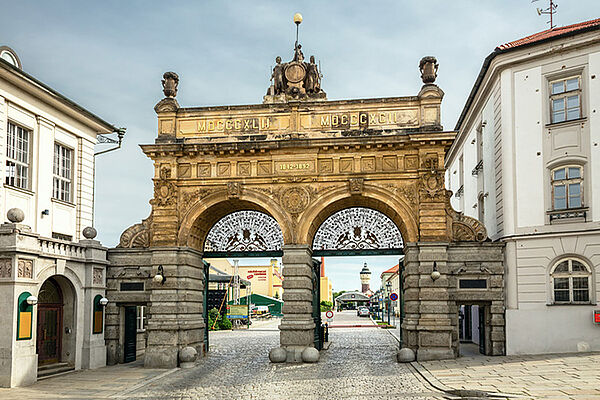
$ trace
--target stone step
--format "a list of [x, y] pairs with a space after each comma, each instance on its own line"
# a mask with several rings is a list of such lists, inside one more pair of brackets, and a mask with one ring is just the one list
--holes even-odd
[[38, 380], [46, 379], [47, 378], [58, 375], [73, 371], [75, 368], [67, 363], [58, 363], [54, 364], [45, 365], [38, 367]]

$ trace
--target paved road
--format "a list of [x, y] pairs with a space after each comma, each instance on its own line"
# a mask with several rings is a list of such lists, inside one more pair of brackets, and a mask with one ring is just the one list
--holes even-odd
[[[338, 312], [334, 312], [334, 316], [331, 325], [334, 327], [367, 326], [376, 326], [372, 319], [368, 317], [359, 317], [356, 310], [345, 310]], [[322, 313], [322, 319], [325, 323], [327, 320], [324, 313]]]
[[278, 345], [279, 331], [250, 331], [216, 332], [211, 335], [211, 352], [192, 369], [179, 371], [127, 395], [131, 399], [283, 399], [287, 400], [330, 399], [436, 399], [441, 398], [417, 379], [409, 367], [394, 360], [397, 344], [394, 338], [382, 329], [347, 329], [331, 330], [332, 346], [323, 352], [319, 363], [289, 365], [268, 363], [268, 350]]

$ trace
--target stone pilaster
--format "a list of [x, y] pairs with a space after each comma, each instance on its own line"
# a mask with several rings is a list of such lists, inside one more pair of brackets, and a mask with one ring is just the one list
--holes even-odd
[[[405, 266], [405, 317], [402, 328], [403, 329], [404, 345], [414, 350], [418, 360], [446, 359], [455, 357], [452, 338], [454, 329], [452, 317], [456, 306], [450, 299], [447, 274], [447, 243], [431, 243], [421, 242], [408, 244], [405, 249], [406, 255], [404, 262]], [[434, 261], [441, 276], [435, 282], [431, 277]]]
[[283, 249], [283, 255], [282, 262], [284, 266], [283, 297], [283, 318], [279, 328], [281, 345], [287, 352], [287, 362], [302, 362], [301, 354], [306, 347], [312, 347], [314, 342], [314, 330], [315, 326], [312, 315], [312, 293], [313, 289], [312, 274], [312, 251], [309, 245], [286, 245]]
[[178, 354], [183, 347], [192, 346], [201, 354], [203, 346], [204, 322], [202, 313], [203, 309], [203, 271], [201, 253], [187, 248], [152, 248], [152, 255], [153, 275], [155, 275], [159, 264], [163, 266], [166, 280], [163, 284], [152, 281], [148, 283], [150, 290], [150, 305], [148, 313], [150, 317], [147, 328], [148, 338], [145, 356], [145, 366], [152, 368], [173, 368], [178, 366]]
[[[106, 283], [107, 248], [103, 247], [99, 241], [88, 239], [84, 239], [79, 242], [80, 245], [85, 246], [85, 284], [83, 292], [85, 308], [83, 306], [84, 329], [83, 336], [82, 361], [82, 368], [89, 369], [105, 366], [107, 357], [106, 344], [104, 338], [104, 330], [98, 334], [93, 334], [94, 302], [95, 295], [105, 296]], [[104, 314], [106, 319], [106, 311]]]

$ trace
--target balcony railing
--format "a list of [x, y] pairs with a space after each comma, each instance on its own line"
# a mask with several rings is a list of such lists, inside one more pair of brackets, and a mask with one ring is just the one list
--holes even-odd
[[55, 256], [69, 257], [76, 258], [85, 258], [85, 248], [81, 246], [76, 243], [64, 241], [56, 239], [44, 238], [40, 238], [39, 243], [41, 252], [47, 254]]
[[582, 207], [580, 208], [575, 208], [560, 210], [553, 210], [547, 211], [551, 222], [555, 220], [581, 218], [585, 220], [586, 216], [586, 212], [588, 211], [589, 207]]

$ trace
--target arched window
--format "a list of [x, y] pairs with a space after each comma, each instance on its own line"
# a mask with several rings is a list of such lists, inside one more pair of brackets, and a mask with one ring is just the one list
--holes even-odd
[[554, 210], [563, 210], [583, 207], [583, 188], [582, 182], [583, 178], [582, 169], [580, 166], [565, 166], [552, 170], [552, 201]]
[[590, 268], [578, 259], [570, 258], [559, 261], [551, 271], [551, 277], [553, 292], [553, 302], [559, 304], [589, 304], [590, 300], [591, 278], [592, 276]]

